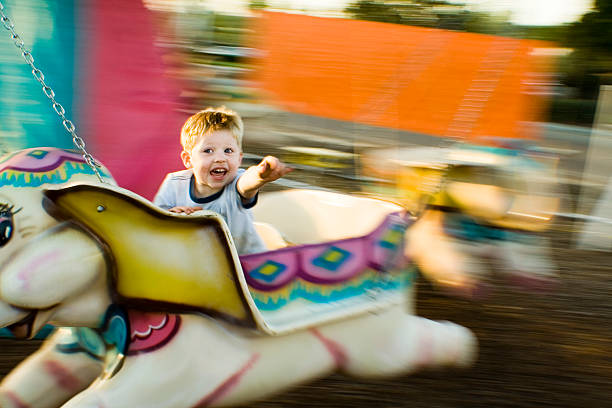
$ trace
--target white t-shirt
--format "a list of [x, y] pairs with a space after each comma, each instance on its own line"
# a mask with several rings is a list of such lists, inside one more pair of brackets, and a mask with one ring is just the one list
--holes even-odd
[[224, 218], [229, 227], [233, 239], [239, 254], [246, 254], [267, 251], [265, 245], [253, 226], [253, 217], [249, 209], [257, 203], [257, 195], [248, 204], [243, 204], [242, 199], [237, 190], [237, 180], [244, 173], [245, 169], [239, 169], [236, 178], [220, 191], [210, 196], [202, 198], [195, 197], [192, 192], [194, 180], [192, 168], [167, 174], [154, 199], [154, 203], [160, 207], [166, 209], [178, 206], [200, 206], [204, 209], [216, 212]]

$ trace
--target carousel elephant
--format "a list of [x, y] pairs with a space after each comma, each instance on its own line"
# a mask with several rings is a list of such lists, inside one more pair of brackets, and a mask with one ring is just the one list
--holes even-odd
[[418, 148], [372, 151], [362, 158], [364, 171], [385, 181], [369, 188], [369, 192], [388, 197], [419, 214], [417, 222], [409, 229], [407, 254], [429, 281], [453, 293], [472, 298], [486, 296], [492, 286], [488, 283], [492, 274], [504, 275], [517, 287], [538, 291], [549, 290], [555, 286], [558, 277], [551, 259], [550, 245], [543, 233], [551, 226], [554, 213], [559, 209], [560, 199], [557, 193], [556, 160], [553, 156], [533, 152], [466, 144], [451, 148]]
[[20, 151], [0, 161], [0, 212], [2, 237], [0, 251], [0, 323], [21, 338], [32, 338], [47, 322], [60, 328], [39, 349], [0, 383], [0, 407], [181, 407], [234, 406], [277, 393], [290, 387], [337, 371], [362, 378], [406, 374], [425, 367], [450, 366], [468, 367], [474, 361], [478, 344], [470, 330], [449, 322], [435, 322], [414, 315], [413, 266], [405, 257], [406, 229], [414, 221], [398, 206], [384, 201], [325, 192], [299, 191], [275, 193], [261, 199], [255, 215], [271, 251], [239, 257], [224, 220], [216, 213], [202, 211], [192, 215], [174, 214], [158, 208], [142, 197], [114, 185], [108, 171], [100, 167], [105, 182], [99, 184], [79, 155], [63, 150], [43, 148]]

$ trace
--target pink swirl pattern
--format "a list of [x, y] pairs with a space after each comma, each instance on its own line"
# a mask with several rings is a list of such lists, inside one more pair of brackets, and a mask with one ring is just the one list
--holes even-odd
[[150, 352], [160, 348], [167, 344], [176, 334], [180, 327], [181, 321], [180, 316], [172, 314], [160, 313], [147, 313], [133, 310], [129, 310], [128, 315], [131, 330], [130, 335], [130, 343], [127, 354], [129, 355]]

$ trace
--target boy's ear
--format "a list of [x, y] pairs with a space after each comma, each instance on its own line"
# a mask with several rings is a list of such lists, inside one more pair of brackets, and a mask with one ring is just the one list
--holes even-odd
[[184, 150], [183, 150], [180, 155], [184, 165], [187, 168], [191, 168], [192, 166], [190, 153]]
[[243, 157], [243, 153], [241, 150], [239, 158], [239, 167], [242, 163]]

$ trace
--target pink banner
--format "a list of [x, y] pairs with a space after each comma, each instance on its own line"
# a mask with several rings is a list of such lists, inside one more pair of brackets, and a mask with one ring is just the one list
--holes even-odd
[[187, 115], [177, 111], [180, 88], [166, 73], [166, 68], [163, 64], [161, 50], [154, 45], [155, 35], [151, 12], [145, 8], [140, 0], [94, 0], [80, 5], [83, 32], [87, 38], [81, 42], [84, 46], [81, 72], [80, 105], [74, 108], [81, 110], [82, 126], [81, 132], [93, 154], [108, 167], [120, 186], [151, 199], [166, 173], [181, 169], [179, 137], [180, 128]]

